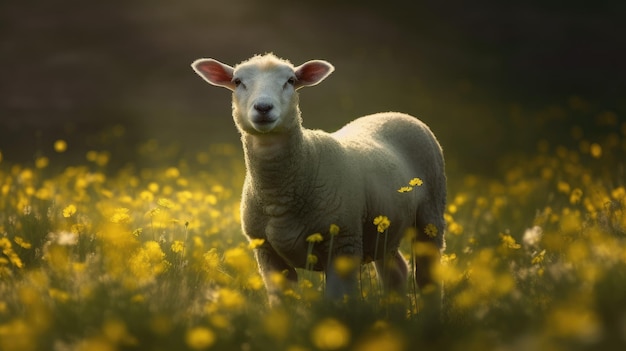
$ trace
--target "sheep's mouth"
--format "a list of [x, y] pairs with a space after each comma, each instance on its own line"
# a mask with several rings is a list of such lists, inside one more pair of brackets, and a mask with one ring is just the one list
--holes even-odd
[[262, 115], [257, 115], [259, 116], [255, 116], [252, 120], [252, 124], [253, 128], [259, 132], [264, 133], [271, 131], [274, 127], [276, 125], [277, 119], [270, 116]]
[[263, 115], [258, 115], [253, 118], [253, 123], [257, 125], [268, 125], [276, 122], [276, 118], [271, 117], [273, 116]]
[[263, 116], [263, 117], [256, 118], [254, 121], [255, 124], [261, 124], [261, 125], [274, 123], [275, 121], [275, 119], [268, 117]]

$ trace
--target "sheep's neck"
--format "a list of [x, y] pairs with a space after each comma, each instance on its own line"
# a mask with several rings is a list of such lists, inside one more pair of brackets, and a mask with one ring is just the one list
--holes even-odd
[[253, 185], [271, 205], [280, 205], [290, 203], [294, 197], [298, 197], [302, 191], [309, 187], [300, 183], [302, 179], [309, 179], [311, 175], [304, 177], [307, 172], [307, 165], [314, 164], [311, 159], [311, 155], [305, 151], [303, 133], [301, 131], [294, 133], [275, 135], [247, 135], [243, 138], [245, 154], [248, 172]]

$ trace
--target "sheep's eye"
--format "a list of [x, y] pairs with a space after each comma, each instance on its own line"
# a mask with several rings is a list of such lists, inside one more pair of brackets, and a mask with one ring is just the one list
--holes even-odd
[[290, 85], [294, 85], [296, 81], [296, 78], [294, 77], [292, 77], [288, 79], [287, 83]]
[[234, 78], [232, 82], [234, 83], [236, 87], [239, 87], [242, 83], [241, 79], [239, 78]]

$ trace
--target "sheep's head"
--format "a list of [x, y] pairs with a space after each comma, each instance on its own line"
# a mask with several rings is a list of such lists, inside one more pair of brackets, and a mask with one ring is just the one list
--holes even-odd
[[198, 59], [192, 65], [193, 69], [204, 79], [211, 84], [229, 89], [233, 92], [233, 116], [238, 127], [248, 133], [279, 133], [299, 126], [300, 120], [298, 107], [297, 90], [304, 87], [316, 85], [328, 76], [335, 69], [329, 62], [319, 60], [309, 61], [297, 67], [286, 61], [278, 58], [272, 54], [267, 54], [262, 56], [256, 56], [234, 67], [222, 63], [213, 59]]

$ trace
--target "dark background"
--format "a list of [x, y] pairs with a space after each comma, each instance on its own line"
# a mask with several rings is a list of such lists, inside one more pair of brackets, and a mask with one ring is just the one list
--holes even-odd
[[172, 1], [160, 0], [91, 2], [65, 0], [61, 1], [4, 1], [0, 3], [0, 150], [5, 161], [23, 162], [39, 155], [53, 154], [52, 141], [61, 138], [69, 141], [69, 151], [82, 157], [89, 148], [109, 147], [95, 136], [120, 123], [126, 132], [115, 140], [119, 162], [135, 162], [136, 146], [150, 139], [175, 146], [177, 158], [201, 150], [216, 142], [237, 142], [238, 136], [230, 116], [230, 96], [227, 91], [209, 86], [192, 72], [189, 64], [198, 57], [211, 57], [233, 65], [257, 53], [272, 52], [297, 64], [312, 59], [326, 59], [335, 65], [336, 72], [319, 86], [302, 91], [301, 104], [306, 127], [334, 130], [358, 116], [392, 109], [413, 114], [429, 124], [444, 146], [449, 163], [454, 169], [490, 172], [494, 161], [508, 152], [533, 152], [537, 141], [544, 138], [554, 144], [566, 141], [572, 125], [582, 126], [587, 138], [607, 131], [596, 127], [595, 116], [610, 110], [623, 120], [625, 110], [626, 54], [626, 1], [575, 2], [527, 1], [305, 1]]

